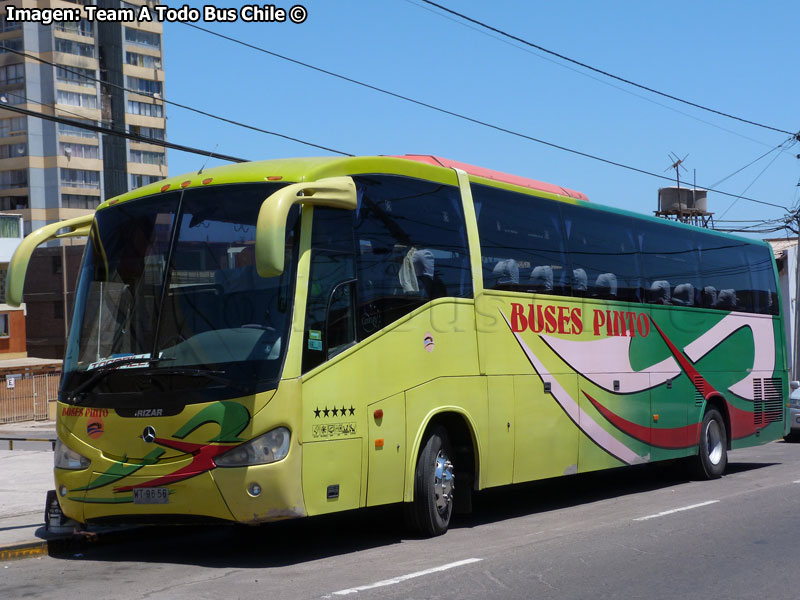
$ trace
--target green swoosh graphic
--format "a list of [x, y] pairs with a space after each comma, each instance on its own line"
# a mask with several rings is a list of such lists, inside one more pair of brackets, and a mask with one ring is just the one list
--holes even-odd
[[207, 442], [231, 443], [244, 441], [237, 436], [243, 431], [250, 421], [250, 414], [246, 407], [238, 403], [225, 401], [212, 404], [201, 411], [181, 427], [172, 437], [183, 439], [198, 428], [208, 423], [216, 423], [221, 427], [218, 435], [212, 438]]
[[116, 462], [105, 472], [100, 475], [93, 481], [89, 485], [71, 490], [71, 492], [86, 491], [102, 487], [115, 482], [136, 472], [144, 466], [155, 464], [158, 460], [166, 451], [164, 448], [157, 448], [152, 451], [143, 459], [141, 464], [126, 464], [122, 462]]

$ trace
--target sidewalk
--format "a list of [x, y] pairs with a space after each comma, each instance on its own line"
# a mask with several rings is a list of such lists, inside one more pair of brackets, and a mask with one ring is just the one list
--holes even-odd
[[[8, 442], [0, 442], [0, 560], [46, 554], [48, 541], [66, 536], [50, 534], [45, 531], [44, 520], [45, 499], [47, 491], [54, 488], [53, 475], [53, 452], [46, 443], [38, 443], [35, 450], [20, 449], [23, 445], [15, 441], [15, 451], [8, 450]], [[17, 435], [33, 438], [55, 436], [55, 423], [51, 421], [41, 422], [26, 422], [0, 425], [0, 436]]]

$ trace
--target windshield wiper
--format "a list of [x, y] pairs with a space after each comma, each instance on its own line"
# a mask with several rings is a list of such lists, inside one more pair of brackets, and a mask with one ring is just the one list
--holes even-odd
[[114, 362], [96, 368], [94, 373], [90, 377], [66, 395], [73, 400], [85, 390], [98, 382], [112, 372], [117, 370], [124, 365], [140, 363], [146, 363], [148, 367], [156, 363], [168, 360], [174, 360], [174, 358], [147, 358], [131, 356], [123, 358]]

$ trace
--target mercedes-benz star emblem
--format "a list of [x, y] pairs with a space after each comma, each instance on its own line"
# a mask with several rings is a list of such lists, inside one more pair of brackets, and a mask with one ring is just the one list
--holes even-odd
[[148, 426], [143, 430], [142, 437], [143, 441], [147, 443], [153, 443], [156, 438], [156, 432], [153, 426]]

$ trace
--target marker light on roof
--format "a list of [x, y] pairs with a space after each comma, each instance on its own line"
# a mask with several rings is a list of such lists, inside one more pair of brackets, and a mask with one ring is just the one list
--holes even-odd
[[202, 181], [203, 186], [204, 185], [207, 185], [211, 183], [213, 180], [213, 178], [207, 178]]
[[161, 192], [164, 192], [168, 190], [171, 186], [171, 184], [167, 184], [161, 187]]
[[278, 181], [282, 179], [282, 176], [278, 175], [276, 176], [268, 176], [266, 179], [270, 181]]
[[191, 183], [190, 179], [181, 183], [181, 188], [185, 188], [189, 186]]

